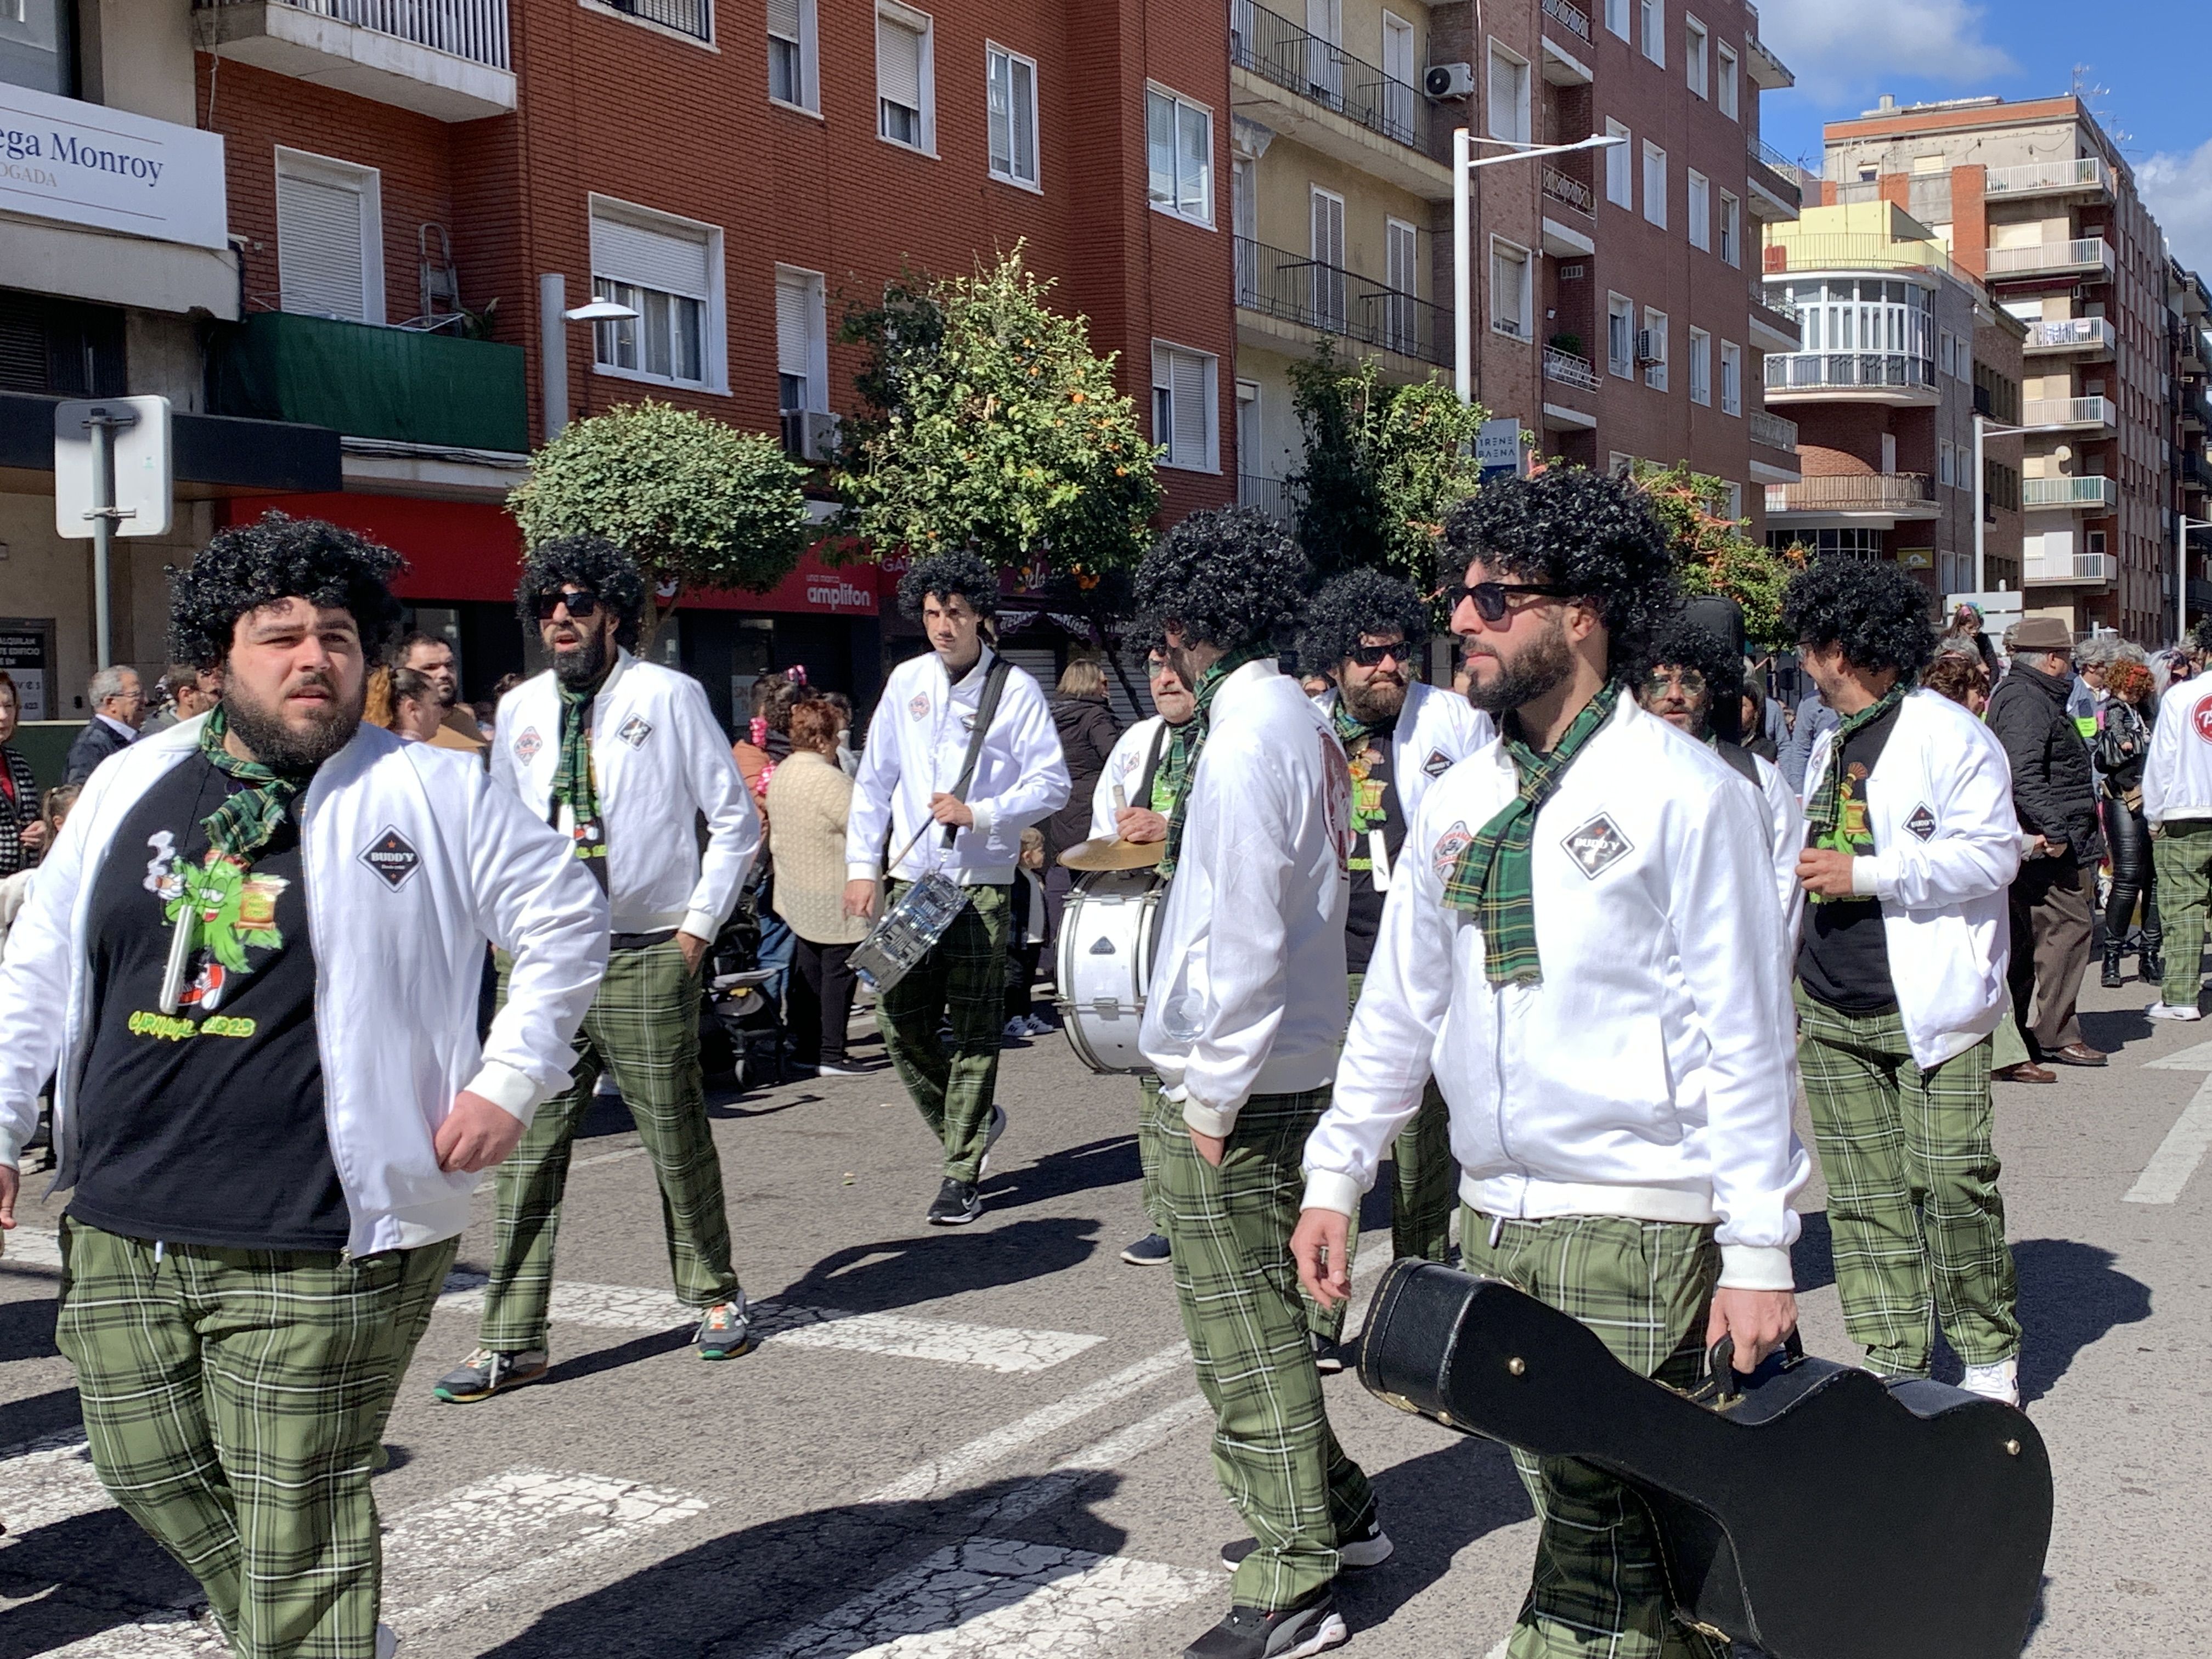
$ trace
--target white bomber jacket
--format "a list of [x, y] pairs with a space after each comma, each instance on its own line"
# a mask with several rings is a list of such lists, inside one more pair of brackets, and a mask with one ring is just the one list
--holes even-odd
[[2154, 828], [2168, 821], [2212, 819], [2212, 680], [2200, 678], [2176, 683], [2160, 697], [2142, 781], [2144, 816]]
[[[1497, 734], [1492, 717], [1474, 708], [1464, 694], [1414, 681], [1407, 687], [1407, 698], [1393, 736], [1390, 774], [1405, 820], [1411, 824], [1428, 787], [1457, 762], [1481, 748]], [[1332, 690], [1313, 700], [1332, 719], [1339, 694]]]
[[[692, 678], [622, 652], [594, 698], [592, 714], [592, 759], [605, 829], [611, 928], [615, 933], [643, 934], [677, 929], [712, 942], [734, 907], [763, 840], [759, 817], [701, 685]], [[542, 819], [549, 818], [560, 749], [561, 709], [556, 679], [550, 669], [512, 690], [499, 706], [490, 776]], [[694, 811], [705, 817], [709, 837], [702, 856], [695, 830]]]
[[1788, 1290], [1798, 1221], [1789, 1202], [1810, 1171], [1790, 1127], [1796, 1078], [1786, 955], [1760, 802], [1724, 762], [1624, 697], [1539, 814], [1531, 854], [1541, 983], [1492, 988], [1485, 974], [1483, 934], [1471, 915], [1444, 907], [1442, 890], [1460, 852], [1516, 793], [1513, 762], [1495, 741], [1455, 767], [1427, 790], [1387, 899], [1381, 931], [1336, 1073], [1332, 1103], [1305, 1147], [1306, 1206], [1354, 1213], [1393, 1138], [1412, 1116], [1432, 1074], [1446, 1100], [1462, 1200], [1488, 1216], [1519, 1218], [1595, 1213], [1717, 1226], [1725, 1285]]
[[1166, 724], [1163, 716], [1155, 714], [1134, 723], [1123, 732], [1109, 755], [1093, 789], [1090, 831], [1091, 839], [1113, 839], [1117, 834], [1115, 790], [1121, 790], [1124, 798], [1121, 805], [1150, 809], [1150, 801], [1138, 797], [1156, 743], [1164, 744]]
[[[1954, 1057], [1991, 1033], [2012, 1006], [2007, 982], [2008, 953], [2008, 890], [2019, 868], [2021, 833], [2013, 802], [2009, 764], [1999, 740], [1982, 721], [1940, 693], [1920, 689], [1907, 696], [1863, 791], [1877, 854], [1854, 860], [1854, 891], [1881, 900], [1889, 968], [1914, 1063], [1927, 1071]], [[1833, 731], [1817, 737], [1808, 763], [1806, 799], [1814, 799], [1833, 757]]]
[[[439, 1242], [465, 1229], [478, 1176], [440, 1170], [432, 1140], [461, 1090], [481, 1095], [527, 1123], [539, 1103], [569, 1082], [573, 1038], [601, 978], [608, 953], [605, 900], [563, 837], [492, 784], [472, 754], [410, 743], [368, 725], [317, 772], [301, 803], [302, 858], [330, 1151], [352, 1218], [348, 1251], [358, 1255]], [[93, 992], [87, 927], [98, 875], [124, 818], [160, 778], [197, 751], [204, 717], [194, 717], [134, 744], [103, 763], [87, 784], [0, 954], [0, 1164], [14, 1165], [37, 1120], [39, 1091], [53, 1074], [56, 1146], [64, 1146], [75, 1087], [89, 1048]], [[486, 940], [514, 956], [507, 998], [480, 1048], [476, 1022]]]

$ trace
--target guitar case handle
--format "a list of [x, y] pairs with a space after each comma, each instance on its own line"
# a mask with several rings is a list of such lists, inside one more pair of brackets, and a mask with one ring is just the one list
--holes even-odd
[[1733, 1364], [1733, 1338], [1724, 1334], [1706, 1352], [1706, 1380], [1698, 1393], [1702, 1401], [1723, 1407], [1733, 1404], [1747, 1389], [1753, 1389], [1801, 1363], [1805, 1356], [1800, 1332], [1793, 1328], [1779, 1347], [1749, 1374], [1738, 1374]]

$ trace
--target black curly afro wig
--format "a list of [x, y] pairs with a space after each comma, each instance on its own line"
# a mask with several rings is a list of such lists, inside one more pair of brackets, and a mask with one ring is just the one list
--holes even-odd
[[1333, 672], [1359, 642], [1360, 635], [1401, 634], [1409, 647], [1421, 646], [1430, 634], [1429, 608], [1409, 582], [1371, 568], [1352, 569], [1330, 581], [1314, 598], [1305, 614], [1305, 626], [1298, 642], [1299, 665], [1304, 673]]
[[271, 510], [255, 523], [218, 532], [187, 568], [168, 568], [173, 592], [167, 652], [171, 659], [206, 672], [226, 661], [239, 617], [268, 605], [297, 597], [321, 608], [346, 609], [355, 618], [367, 659], [377, 660], [397, 632], [403, 611], [388, 586], [404, 564], [400, 555], [353, 532], [319, 520], [297, 520]]
[[1937, 640], [1929, 593], [1903, 569], [1890, 562], [1830, 558], [1814, 562], [1790, 580], [1781, 599], [1781, 620], [1787, 636], [1802, 646], [1840, 647], [1847, 662], [1865, 673], [1894, 669], [1905, 680], [1914, 679], [1932, 658]]
[[912, 564], [899, 580], [897, 599], [902, 614], [912, 621], [921, 621], [925, 599], [933, 595], [940, 599], [960, 598], [981, 618], [995, 617], [1000, 595], [998, 573], [977, 555], [962, 550], [936, 555]]
[[1660, 623], [1648, 641], [1634, 674], [1639, 682], [1661, 665], [1695, 671], [1702, 676], [1711, 693], [1708, 719], [1711, 730], [1733, 741], [1741, 732], [1741, 701], [1745, 690], [1744, 663], [1729, 642], [1711, 629], [1702, 626], [1686, 612], [1678, 611]]
[[539, 625], [537, 607], [540, 597], [571, 584], [593, 593], [617, 616], [617, 644], [628, 649], [636, 643], [648, 598], [645, 581], [631, 556], [605, 539], [584, 533], [554, 538], [531, 550], [525, 558], [516, 596], [517, 610], [526, 636], [535, 637]]
[[1564, 587], [1596, 609], [1607, 631], [1609, 671], [1618, 678], [1632, 672], [1644, 660], [1650, 636], [1680, 605], [1668, 537], [1645, 497], [1632, 483], [1578, 467], [1553, 467], [1534, 477], [1495, 481], [1451, 510], [1445, 522], [1442, 571], [1449, 597], [1463, 582], [1468, 564], [1480, 559], [1495, 577]]
[[1147, 555], [1137, 572], [1134, 598], [1146, 625], [1161, 630], [1173, 624], [1187, 644], [1213, 645], [1232, 651], [1253, 644], [1284, 647], [1303, 615], [1306, 560], [1277, 521], [1250, 507], [1194, 512], [1175, 526]]

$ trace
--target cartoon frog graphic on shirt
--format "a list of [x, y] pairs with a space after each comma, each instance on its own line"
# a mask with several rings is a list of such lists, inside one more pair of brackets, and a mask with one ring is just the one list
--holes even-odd
[[221, 1005], [234, 980], [253, 971], [248, 951], [280, 951], [286, 942], [275, 921], [277, 901], [291, 884], [283, 878], [257, 872], [229, 855], [210, 848], [203, 863], [196, 866], [174, 851], [174, 834], [164, 830], [148, 840], [152, 852], [143, 885], [162, 902], [164, 919], [173, 928], [189, 909], [196, 938], [191, 978], [179, 996], [179, 1006], [211, 1013]]

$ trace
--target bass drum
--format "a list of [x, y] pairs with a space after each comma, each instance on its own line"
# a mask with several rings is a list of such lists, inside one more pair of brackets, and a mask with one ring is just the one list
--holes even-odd
[[1152, 869], [1097, 872], [1076, 884], [1064, 908], [1056, 957], [1056, 1006], [1076, 1056], [1095, 1073], [1137, 1073], [1151, 1070], [1139, 1050], [1138, 1039], [1151, 977], [1160, 907], [1167, 885]]

